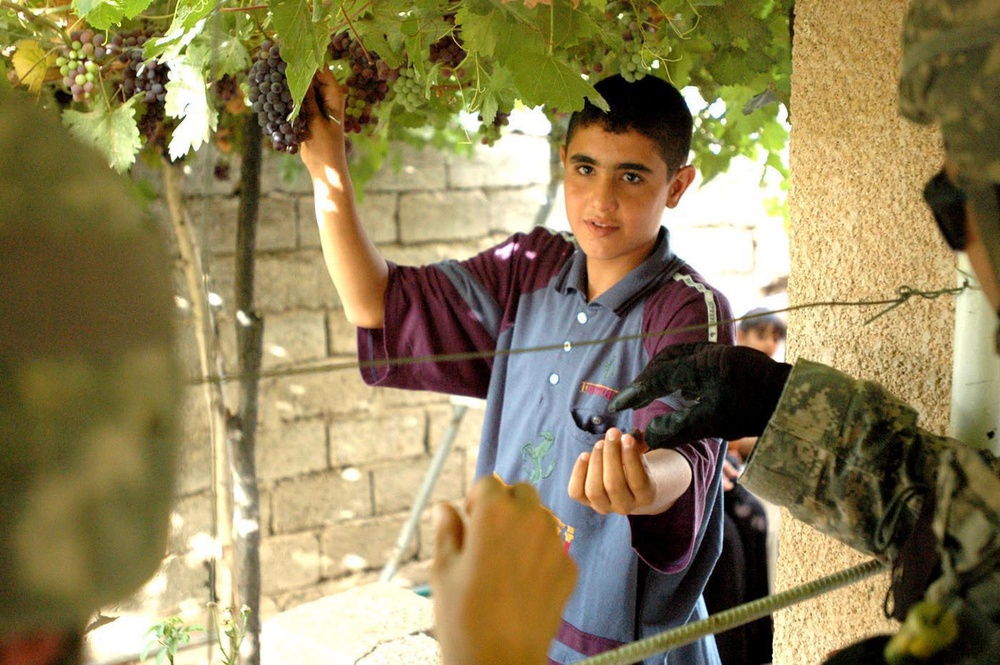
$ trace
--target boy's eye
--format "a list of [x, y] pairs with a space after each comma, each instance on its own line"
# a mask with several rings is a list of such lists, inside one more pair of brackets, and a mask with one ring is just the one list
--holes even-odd
[[577, 172], [582, 175], [590, 175], [593, 171], [593, 167], [589, 165], [585, 164], [581, 164], [577, 166]]
[[623, 179], [627, 182], [632, 183], [637, 183], [642, 182], [642, 176], [637, 173], [633, 172], [627, 172], [623, 175]]

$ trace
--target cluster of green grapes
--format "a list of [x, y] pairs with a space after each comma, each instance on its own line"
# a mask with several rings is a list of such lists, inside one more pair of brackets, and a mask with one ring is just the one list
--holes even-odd
[[400, 69], [398, 78], [392, 86], [393, 99], [408, 112], [413, 112], [418, 110], [425, 101], [424, 92], [424, 86], [416, 79], [417, 73], [412, 69], [407, 67]]
[[56, 59], [56, 63], [63, 78], [63, 83], [69, 90], [75, 102], [81, 102], [89, 99], [94, 89], [101, 66], [98, 62], [106, 56], [105, 35], [87, 29], [70, 32], [70, 42]]

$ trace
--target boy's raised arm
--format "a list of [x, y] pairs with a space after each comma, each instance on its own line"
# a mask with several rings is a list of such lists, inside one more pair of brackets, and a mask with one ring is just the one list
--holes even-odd
[[388, 266], [371, 241], [360, 222], [347, 163], [343, 120], [346, 93], [327, 69], [322, 66], [315, 77], [303, 103], [303, 109], [308, 125], [307, 139], [301, 143], [300, 156], [310, 174], [314, 190], [315, 210], [325, 262], [342, 302], [348, 320], [357, 327], [377, 329], [383, 327], [385, 293], [388, 281]]

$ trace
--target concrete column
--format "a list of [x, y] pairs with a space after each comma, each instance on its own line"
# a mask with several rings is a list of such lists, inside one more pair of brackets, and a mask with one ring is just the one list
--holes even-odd
[[[917, 127], [897, 115], [896, 86], [901, 55], [901, 27], [907, 3], [902, 0], [871, 2], [867, 0], [798, 0], [795, 24], [791, 114], [790, 273], [789, 300], [792, 307], [827, 301], [879, 300], [893, 297], [900, 286], [934, 290], [954, 285], [954, 258], [940, 240], [920, 195], [923, 183], [942, 163], [938, 139], [934, 130]], [[804, 357], [827, 363], [860, 378], [876, 380], [918, 408], [924, 428], [945, 433], [949, 411], [954, 302], [945, 297], [934, 301], [914, 299], [866, 325], [865, 321], [881, 307], [818, 307], [795, 310], [789, 316], [788, 358]], [[833, 650], [865, 636], [892, 629], [882, 610], [889, 577], [884, 575], [776, 614], [775, 664], [817, 663]], [[783, 514], [776, 589], [783, 590], [864, 560], [862, 556]]]

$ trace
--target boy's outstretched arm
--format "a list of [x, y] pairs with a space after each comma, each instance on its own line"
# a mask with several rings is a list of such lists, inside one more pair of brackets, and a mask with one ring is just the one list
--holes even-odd
[[300, 146], [300, 156], [310, 174], [314, 190], [315, 210], [325, 262], [342, 302], [348, 320], [356, 326], [375, 329], [383, 327], [385, 293], [388, 281], [388, 266], [371, 241], [360, 222], [347, 162], [343, 121], [346, 92], [324, 66], [317, 73], [305, 98], [302, 111], [307, 119], [308, 137]]
[[570, 497], [602, 514], [615, 513], [625, 515], [657, 515], [667, 510], [686, 492], [692, 481], [692, 471], [689, 462], [679, 453], [672, 449], [655, 450], [644, 454], [645, 447], [630, 434], [622, 434], [620, 430], [613, 428], [607, 432], [604, 439], [596, 444], [591, 452], [581, 454], [574, 467], [568, 487]]

